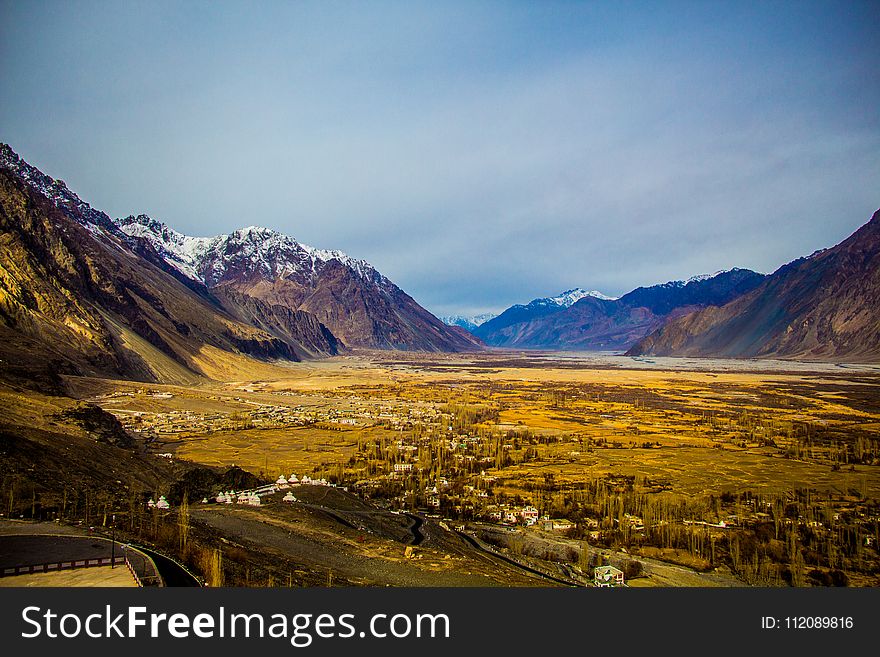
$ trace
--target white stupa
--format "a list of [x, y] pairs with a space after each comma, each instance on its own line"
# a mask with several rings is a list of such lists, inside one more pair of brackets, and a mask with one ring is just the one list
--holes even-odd
[[148, 507], [150, 508], [154, 508], [156, 505], [155, 501], [151, 498], [150, 498], [147, 504]]
[[286, 502], [292, 503], [297, 501], [296, 497], [291, 493], [293, 492], [289, 492], [283, 497], [283, 501]]
[[288, 487], [288, 480], [282, 473], [275, 482], [277, 486], [284, 488]]
[[170, 505], [167, 501], [165, 497], [166, 496], [160, 496], [159, 501], [155, 504], [156, 508], [161, 509], [169, 509]]

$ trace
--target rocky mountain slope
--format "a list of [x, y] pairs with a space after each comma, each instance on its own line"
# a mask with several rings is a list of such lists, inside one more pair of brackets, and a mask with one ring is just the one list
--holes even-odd
[[[118, 222], [120, 229], [131, 238], [148, 244], [172, 267], [182, 275], [204, 285], [224, 301], [228, 308], [246, 298], [258, 300], [269, 306], [308, 312], [329, 328], [333, 334], [346, 345], [372, 348], [435, 351], [458, 351], [479, 348], [479, 342], [469, 335], [454, 331], [419, 305], [408, 295], [366, 261], [354, 259], [341, 252], [316, 249], [270, 229], [253, 226], [224, 235], [207, 238], [189, 238], [144, 215], [127, 217]], [[252, 312], [248, 309], [240, 309], [246, 316]]]
[[[252, 228], [213, 238], [188, 238], [145, 216], [114, 220], [85, 203], [61, 181], [55, 180], [26, 163], [8, 146], [0, 144], [0, 341], [0, 355], [7, 375], [41, 382], [49, 390], [58, 383], [58, 373], [79, 373], [157, 381], [187, 382], [237, 367], [235, 357], [296, 360], [337, 354], [346, 341], [352, 345], [437, 351], [480, 348], [478, 339], [444, 325], [366, 262], [354, 260], [342, 253], [315, 250], [267, 229]], [[327, 322], [340, 329], [336, 335]]]
[[785, 265], [771, 275], [757, 288], [721, 307], [710, 307], [676, 319], [642, 340], [629, 351], [629, 355], [672, 355], [726, 357], [768, 357], [864, 361], [880, 361], [880, 214], [879, 210], [864, 226], [838, 245]]
[[200, 375], [210, 375], [207, 359], [211, 351], [262, 358], [297, 360], [296, 350], [291, 344], [253, 326], [236, 320], [207, 295], [200, 295], [134, 251], [116, 234], [90, 222], [76, 206], [61, 209], [6, 169], [0, 168], [0, 353], [7, 374], [12, 370], [87, 374], [147, 380], [189, 381]]
[[567, 306], [547, 302], [553, 299], [536, 300], [525, 306], [513, 306], [497, 318], [478, 327], [474, 332], [488, 344], [507, 347], [616, 350], [628, 347], [672, 318], [704, 306], [722, 304], [757, 286], [763, 279], [763, 275], [744, 269], [733, 270], [637, 289], [617, 299], [595, 293], [585, 294]]
[[526, 346], [515, 344], [506, 344], [511, 341], [507, 338], [517, 330], [508, 328], [516, 325], [530, 322], [540, 318], [563, 311], [582, 299], [591, 298], [607, 301], [611, 301], [615, 299], [595, 290], [587, 291], [580, 288], [575, 288], [561, 293], [553, 297], [538, 298], [531, 301], [527, 304], [515, 304], [497, 316], [489, 319], [476, 326], [472, 332], [489, 344], [497, 346]]

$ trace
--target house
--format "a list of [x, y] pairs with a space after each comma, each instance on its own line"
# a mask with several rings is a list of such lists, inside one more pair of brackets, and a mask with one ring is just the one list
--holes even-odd
[[394, 472], [408, 472], [412, 470], [412, 463], [394, 463]]
[[624, 573], [619, 569], [610, 565], [596, 567], [594, 570], [594, 585], [597, 587], [607, 587], [620, 586], [624, 584]]
[[574, 527], [574, 523], [563, 519], [542, 519], [541, 524], [544, 530], [551, 531], [565, 531]]
[[531, 506], [525, 506], [520, 512], [520, 516], [527, 525], [532, 525], [536, 523], [538, 519], [539, 515], [538, 511], [535, 507]]

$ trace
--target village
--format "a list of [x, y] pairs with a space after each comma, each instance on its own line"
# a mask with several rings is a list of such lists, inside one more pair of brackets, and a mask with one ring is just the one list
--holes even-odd
[[[504, 389], [474, 395], [473, 390], [441, 394], [425, 390], [339, 389], [331, 391], [278, 390], [258, 385], [242, 385], [218, 393], [208, 392], [196, 403], [178, 390], [144, 388], [111, 391], [93, 399], [117, 417], [125, 428], [141, 438], [158, 457], [198, 459], [204, 454], [249, 466], [267, 482], [265, 489], [219, 492], [209, 503], [259, 505], [286, 486], [286, 502], [295, 501], [294, 487], [302, 482], [342, 488], [389, 512], [422, 514], [479, 535], [490, 534], [507, 547], [526, 536], [555, 535], [560, 541], [664, 559], [706, 571], [724, 564], [746, 583], [773, 585], [829, 577], [844, 567], [869, 572], [876, 560], [880, 512], [863, 474], [847, 475], [841, 464], [853, 470], [864, 452], [872, 459], [877, 446], [840, 456], [840, 447], [829, 448], [809, 432], [801, 435], [779, 421], [743, 415], [720, 419], [695, 409], [696, 422], [687, 426], [680, 411], [646, 409], [639, 400], [605, 399], [593, 390], [540, 393], [528, 407], [570, 417], [577, 412], [581, 430], [536, 429], [505, 410]], [[726, 485], [731, 492], [680, 493], [678, 480], [600, 465], [634, 459], [679, 458], [681, 444], [714, 469], [723, 458], [735, 462], [750, 450], [774, 458], [780, 468], [802, 468], [814, 462], [850, 484], [838, 493], [823, 493], [786, 486], [750, 490], [746, 481]], [[638, 417], [650, 416], [655, 426], [668, 426], [666, 437], [638, 430]], [[219, 445], [246, 433], [249, 438], [223, 457]], [[793, 545], [801, 546], [811, 563], [792, 558]], [[250, 445], [265, 445], [261, 458], [254, 460]]]

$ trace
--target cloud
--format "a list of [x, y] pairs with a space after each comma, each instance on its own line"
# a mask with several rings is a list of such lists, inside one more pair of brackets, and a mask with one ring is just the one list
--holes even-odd
[[255, 12], [232, 2], [216, 9], [160, 4], [105, 7], [86, 2], [80, 5], [4, 5], [0, 40], [0, 120], [6, 141], [49, 173], [63, 178], [87, 200], [115, 215], [145, 211], [190, 234], [205, 235], [251, 224], [271, 225], [317, 247], [340, 248], [369, 260], [426, 306], [438, 312], [493, 310], [579, 285], [618, 295], [634, 287], [738, 265], [769, 272], [788, 260], [842, 240], [876, 210], [880, 157], [878, 50], [876, 5], [669, 5], [645, 8], [602, 5], [388, 4], [363, 13], [329, 3], [261, 6]]

